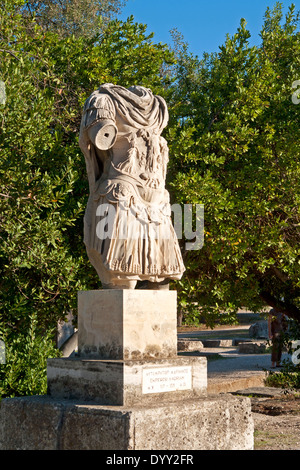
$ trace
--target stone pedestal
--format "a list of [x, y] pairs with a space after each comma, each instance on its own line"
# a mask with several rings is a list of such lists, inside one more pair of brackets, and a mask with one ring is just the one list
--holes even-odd
[[207, 367], [206, 358], [177, 356], [177, 337], [176, 292], [164, 290], [103, 290], [78, 293], [78, 356], [59, 359], [49, 359], [47, 368], [48, 394], [44, 397], [30, 397], [2, 400], [0, 411], [0, 449], [61, 449], [144, 450], [253, 449], [253, 425], [250, 402], [247, 398], [227, 397], [221, 396], [207, 398]]
[[[48, 396], [5, 399], [1, 401], [0, 416], [0, 450], [102, 450], [111, 451], [108, 456], [119, 455], [117, 451], [130, 451], [149, 450], [154, 456], [156, 451], [182, 451], [213, 450], [253, 450], [253, 423], [249, 398], [227, 395], [165, 403], [158, 402], [154, 405], [133, 407], [103, 406], [75, 401], [52, 399]], [[141, 460], [148, 458], [144, 453]]]
[[80, 357], [103, 359], [120, 359], [127, 360], [177, 357], [177, 302], [176, 291], [159, 290], [131, 290], [108, 290], [82, 291], [78, 293], [78, 352]]
[[206, 396], [207, 392], [207, 375], [206, 358], [200, 357], [187, 358], [182, 356], [177, 358], [142, 361], [100, 360], [62, 359], [52, 359], [48, 361], [48, 394], [53, 397], [61, 399], [73, 399], [89, 401], [102, 405], [112, 405], [129, 406], [162, 403], [169, 401], [190, 399]]
[[91, 401], [100, 405], [112, 405], [127, 406], [142, 405], [207, 396], [207, 367], [206, 358], [200, 357], [187, 358], [177, 356], [177, 305], [176, 292], [164, 290], [99, 290], [78, 293], [78, 356], [74, 358], [49, 359], [47, 368], [48, 386], [48, 394], [52, 397], [62, 399], [73, 399]]

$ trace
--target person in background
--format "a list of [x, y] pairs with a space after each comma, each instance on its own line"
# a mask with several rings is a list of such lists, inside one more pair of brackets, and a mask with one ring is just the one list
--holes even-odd
[[272, 349], [271, 358], [272, 368], [277, 367], [281, 367], [281, 362], [283, 343], [283, 337], [286, 330], [287, 326], [284, 314], [275, 308], [274, 308], [270, 310], [268, 318], [268, 328], [269, 338], [272, 343]]

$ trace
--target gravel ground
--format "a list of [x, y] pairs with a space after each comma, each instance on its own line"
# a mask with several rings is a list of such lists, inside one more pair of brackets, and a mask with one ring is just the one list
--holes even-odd
[[[252, 409], [255, 430], [254, 435], [255, 445], [253, 450], [300, 450], [300, 396], [293, 393], [283, 393], [274, 389], [270, 396], [260, 397], [252, 393], [246, 386], [242, 393], [251, 397]], [[266, 371], [271, 369], [271, 354], [239, 354], [236, 348], [218, 348], [203, 348], [198, 354], [202, 355], [207, 353], [208, 361], [208, 381], [213, 384], [229, 384], [235, 382], [242, 381], [246, 383], [248, 378], [250, 385], [252, 379], [266, 376]], [[224, 331], [201, 331], [197, 330], [185, 332], [183, 328], [179, 334], [179, 338], [188, 336], [192, 339], [196, 336], [200, 339], [204, 337], [234, 337], [239, 333], [244, 333], [250, 325], [236, 328], [222, 327], [218, 329]], [[221, 356], [220, 360], [212, 358], [217, 355]], [[285, 353], [283, 359], [288, 358]], [[256, 387], [255, 383], [249, 387]], [[265, 391], [269, 387], [263, 387]], [[184, 353], [193, 355], [194, 353]]]
[[[254, 437], [255, 441], [255, 450], [300, 450], [300, 396], [293, 393], [278, 393], [274, 390], [274, 397], [251, 397], [251, 390], [249, 390], [249, 395], [251, 399], [255, 431]], [[265, 374], [270, 368], [270, 355], [253, 355], [238, 357], [233, 355], [231, 358], [213, 361], [208, 361], [208, 376], [212, 381], [225, 380], [236, 380], [240, 377], [248, 377], [251, 384], [251, 376], [255, 374]]]
[[252, 408], [255, 430], [254, 438], [255, 440], [255, 450], [300, 450], [300, 399], [293, 396], [282, 397], [278, 397], [271, 399], [262, 399], [252, 398]]

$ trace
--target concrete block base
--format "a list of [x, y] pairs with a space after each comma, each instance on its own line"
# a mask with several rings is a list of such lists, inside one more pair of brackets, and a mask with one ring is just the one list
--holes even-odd
[[133, 407], [105, 406], [54, 399], [48, 396], [13, 398], [1, 400], [0, 409], [0, 450], [165, 450], [252, 450], [254, 428], [249, 397], [220, 396], [145, 406]]
[[202, 397], [207, 395], [207, 360], [203, 357], [174, 357], [176, 358], [135, 361], [107, 360], [96, 360], [76, 358], [54, 359], [49, 359], [47, 369], [48, 395], [54, 398], [92, 401], [96, 404], [108, 405], [132, 406]]
[[206, 450], [253, 450], [253, 425], [250, 400], [244, 397], [225, 396], [207, 397], [207, 365], [205, 357], [177, 357], [176, 310], [176, 291], [156, 291], [104, 290], [78, 293], [78, 356], [73, 358], [49, 359], [47, 369], [48, 395], [41, 396], [3, 399], [0, 404], [0, 450]]

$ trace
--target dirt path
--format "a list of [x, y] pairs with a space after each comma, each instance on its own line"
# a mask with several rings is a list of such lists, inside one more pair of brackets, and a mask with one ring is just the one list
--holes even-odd
[[255, 430], [254, 439], [255, 437], [255, 450], [300, 450], [300, 398], [296, 398], [292, 394], [285, 397], [265, 398], [251, 398]]
[[[259, 397], [254, 395], [251, 399], [253, 416], [255, 429], [254, 436], [254, 450], [300, 450], [300, 394], [290, 394], [268, 397]], [[251, 377], [255, 371], [260, 371], [267, 370], [270, 365], [270, 354], [251, 355], [241, 355], [237, 354], [235, 360], [232, 353], [231, 358], [226, 359], [227, 355], [223, 354], [222, 361], [208, 362], [208, 377], [211, 382], [215, 381], [232, 383], [234, 379]], [[240, 325], [236, 327], [224, 325], [225, 326], [219, 326], [212, 330], [206, 327], [184, 327], [178, 328], [179, 337], [212, 337], [219, 338], [236, 336], [247, 332], [249, 325]], [[215, 352], [221, 351], [219, 347]], [[246, 389], [245, 393], [252, 389]], [[226, 393], [230, 390], [222, 390]], [[207, 351], [213, 351], [211, 348]]]

